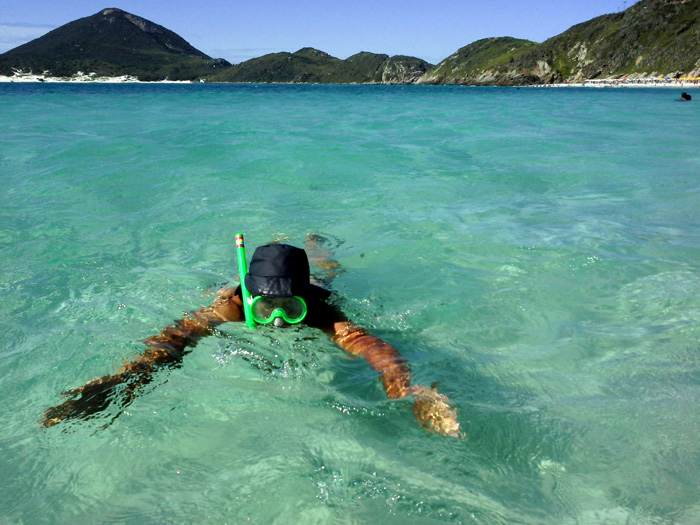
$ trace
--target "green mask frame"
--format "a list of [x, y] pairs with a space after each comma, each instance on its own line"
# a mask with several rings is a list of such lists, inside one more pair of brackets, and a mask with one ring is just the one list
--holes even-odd
[[290, 324], [297, 324], [303, 321], [307, 313], [307, 305], [303, 298], [298, 296], [286, 297], [275, 297], [257, 296], [252, 300], [251, 307], [252, 318], [256, 323], [265, 325], [273, 323], [276, 318], [280, 318]]

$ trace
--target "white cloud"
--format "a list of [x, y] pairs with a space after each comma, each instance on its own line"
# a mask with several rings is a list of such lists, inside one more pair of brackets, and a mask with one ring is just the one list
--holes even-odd
[[28, 42], [45, 34], [55, 28], [50, 26], [20, 25], [0, 24], [0, 53], [3, 53], [23, 44]]

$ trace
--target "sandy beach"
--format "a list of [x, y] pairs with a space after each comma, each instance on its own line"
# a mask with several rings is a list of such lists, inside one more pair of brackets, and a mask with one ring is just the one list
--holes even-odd
[[598, 79], [593, 80], [586, 80], [582, 82], [576, 82], [540, 85], [535, 87], [547, 88], [552, 87], [583, 87], [606, 88], [663, 88], [686, 89], [693, 89], [700, 88], [700, 82], [693, 80], [642, 80]]
[[[70, 77], [54, 77], [29, 73], [23, 73], [10, 76], [0, 75], [0, 82], [9, 83], [43, 82], [50, 83], [147, 83], [144, 81], [140, 81], [136, 76], [127, 75], [112, 77], [103, 77], [97, 76], [93, 73], [87, 74], [79, 73]], [[157, 83], [193, 83], [190, 81], [174, 81], [164, 80]]]

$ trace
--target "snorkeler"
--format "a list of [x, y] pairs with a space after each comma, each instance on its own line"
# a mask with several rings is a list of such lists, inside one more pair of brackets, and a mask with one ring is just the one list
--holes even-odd
[[[425, 429], [449, 436], [462, 437], [456, 409], [449, 405], [449, 399], [432, 388], [411, 384], [411, 375], [406, 361], [395, 348], [352, 322], [335, 306], [327, 302], [332, 292], [311, 282], [309, 260], [305, 250], [284, 244], [270, 244], [257, 248], [247, 270], [242, 236], [238, 234], [240, 286], [221, 289], [210, 306], [202, 307], [163, 329], [161, 333], [145, 340], [146, 350], [124, 365], [113, 375], [106, 375], [63, 393], [70, 399], [45, 411], [41, 424], [48, 428], [70, 418], [87, 418], [104, 409], [113, 401], [125, 408], [138, 394], [138, 390], [152, 380], [152, 373], [162, 367], [179, 366], [184, 356], [200, 339], [213, 333], [215, 327], [227, 322], [245, 322], [250, 326], [260, 324], [281, 327], [302, 323], [325, 332], [340, 348], [353, 355], [363, 357], [380, 375], [387, 397], [396, 399], [412, 396], [414, 416]], [[307, 236], [306, 246], [312, 255], [312, 260], [325, 274], [320, 284], [326, 284], [343, 271], [329, 253], [320, 252], [318, 236]]]

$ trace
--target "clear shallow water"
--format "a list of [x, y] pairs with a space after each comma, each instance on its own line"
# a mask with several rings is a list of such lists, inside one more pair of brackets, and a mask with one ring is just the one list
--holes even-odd
[[[0, 521], [8, 523], [553, 523], [696, 523], [700, 516], [699, 400], [700, 243], [697, 129], [700, 106], [673, 101], [681, 94], [670, 90], [503, 89], [438, 87], [121, 85], [0, 85], [0, 330]], [[308, 328], [284, 333], [227, 325], [185, 357], [182, 368], [159, 371], [153, 384], [108, 427], [115, 410], [98, 419], [40, 429], [36, 422], [62, 391], [112, 371], [143, 346], [139, 342], [187, 311], [209, 302], [219, 285], [236, 280], [234, 232], [245, 231], [248, 249], [285, 235], [299, 246], [307, 232], [324, 233], [346, 271], [333, 284], [345, 309], [360, 323], [399, 348], [412, 364], [416, 384], [440, 381], [440, 389], [454, 400], [467, 436], [463, 441], [428, 435], [415, 423], [407, 401], [387, 401], [376, 376], [363, 361], [347, 357], [322, 335]]]

